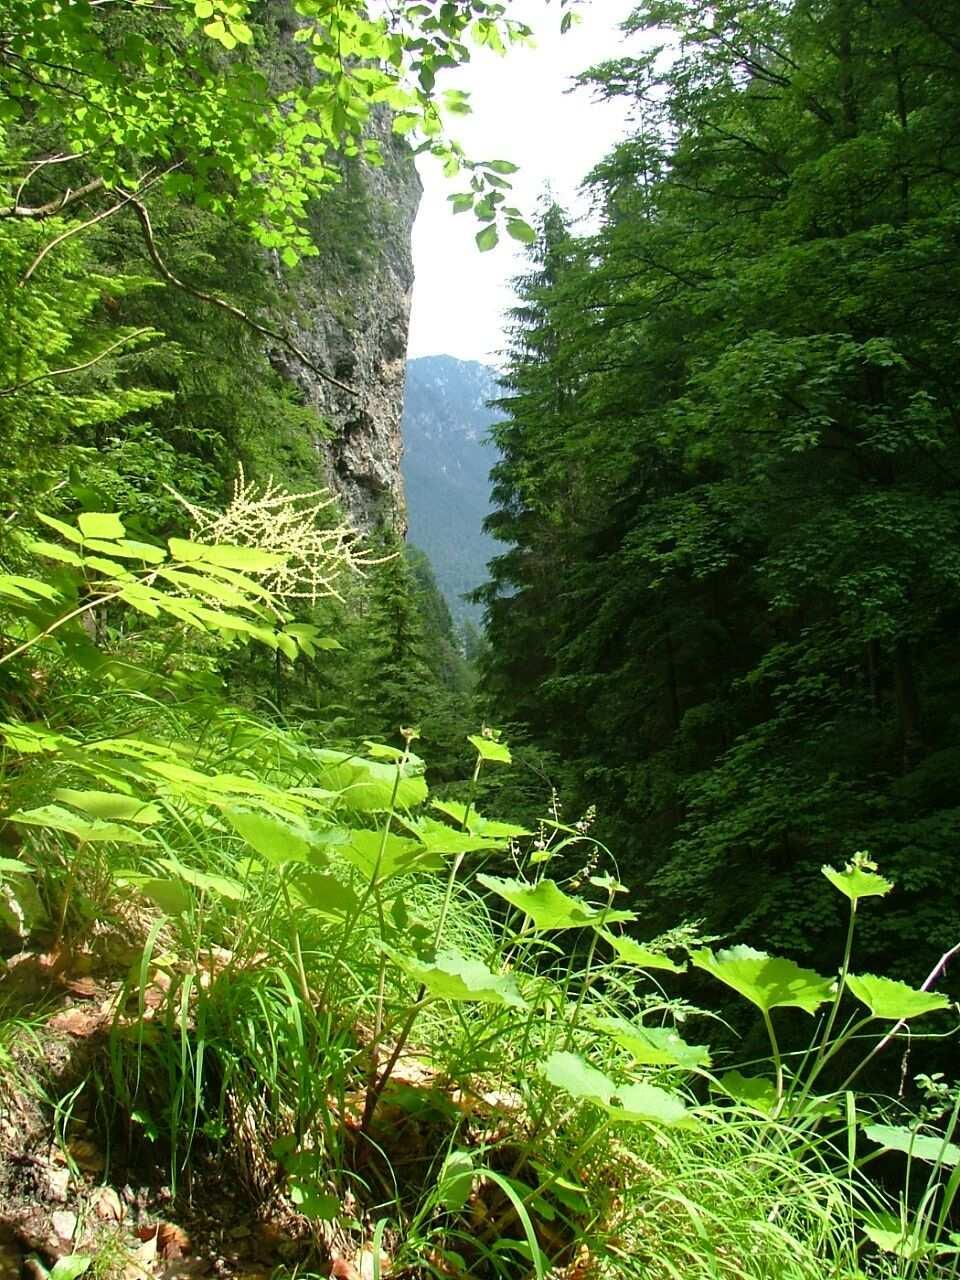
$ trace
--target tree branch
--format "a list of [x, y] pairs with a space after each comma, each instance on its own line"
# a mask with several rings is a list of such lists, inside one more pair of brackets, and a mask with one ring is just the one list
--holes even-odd
[[324, 381], [353, 396], [359, 396], [357, 389], [341, 381], [314, 364], [299, 347], [283, 334], [259, 323], [240, 308], [220, 297], [192, 287], [173, 274], [162, 259], [156, 244], [148, 211], [142, 201], [133, 195], [128, 195], [125, 202], [131, 204], [139, 219], [148, 253], [158, 272], [170, 284], [200, 301], [217, 307], [238, 319], [254, 331], [282, 344], [304, 365]]
[[[97, 178], [73, 190], [69, 188], [61, 195], [46, 204], [38, 206], [26, 206], [18, 203], [20, 192], [14, 204], [0, 209], [0, 218], [20, 217], [30, 219], [41, 220], [56, 214], [69, 205], [102, 188], [104, 183], [102, 178]], [[37, 170], [35, 168], [21, 186], [21, 190]]]
[[15, 394], [27, 387], [41, 381], [83, 371], [98, 363], [116, 349], [147, 333], [157, 333], [151, 327], [144, 327], [136, 330], [117, 340], [94, 357], [83, 363], [42, 373], [6, 388], [0, 389], [0, 397], [7, 397]]

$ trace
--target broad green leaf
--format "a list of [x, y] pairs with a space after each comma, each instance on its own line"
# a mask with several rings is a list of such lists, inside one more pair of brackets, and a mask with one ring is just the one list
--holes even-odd
[[0, 739], [13, 750], [21, 754], [35, 754], [54, 753], [72, 745], [72, 740], [62, 735], [53, 733], [40, 726], [22, 723], [0, 722]]
[[455, 830], [446, 824], [423, 818], [416, 821], [407, 821], [403, 824], [414, 834], [425, 850], [436, 853], [455, 855], [502, 849], [509, 843], [505, 838], [490, 838], [484, 835]]
[[323, 916], [333, 919], [340, 919], [354, 913], [359, 903], [359, 899], [352, 889], [334, 876], [317, 873], [298, 876], [292, 887], [292, 891], [308, 907]]
[[512, 764], [512, 757], [506, 745], [493, 739], [478, 735], [468, 735], [468, 740], [475, 748], [480, 756], [487, 761], [508, 764]]
[[951, 1004], [947, 997], [938, 993], [914, 989], [896, 980], [868, 974], [862, 975], [847, 974], [846, 985], [853, 995], [865, 1005], [875, 1017], [897, 1021], [948, 1008]]
[[470, 1195], [473, 1183], [474, 1169], [471, 1155], [465, 1151], [452, 1151], [446, 1156], [437, 1180], [436, 1193], [439, 1203], [450, 1212], [458, 1213], [463, 1209]]
[[478, 876], [479, 882], [530, 918], [537, 930], [557, 930], [586, 927], [597, 927], [603, 924], [634, 919], [634, 914], [628, 911], [602, 911], [564, 893], [554, 881], [545, 879], [533, 886], [521, 880], [500, 878], [482, 874]]
[[861, 1223], [862, 1229], [867, 1238], [883, 1252], [890, 1253], [906, 1261], [919, 1260], [929, 1248], [928, 1242], [915, 1231], [910, 1231], [906, 1224], [892, 1214], [885, 1213], [873, 1215], [871, 1221]]
[[511, 218], [507, 222], [507, 231], [512, 238], [523, 244], [531, 244], [536, 242], [537, 236], [536, 232], [528, 223], [521, 219]]
[[136, 829], [98, 820], [85, 821], [75, 813], [56, 805], [50, 804], [27, 811], [10, 814], [9, 820], [28, 825], [66, 832], [82, 842], [106, 842], [148, 845], [152, 842]]
[[438, 870], [444, 865], [440, 855], [425, 848], [419, 841], [404, 838], [389, 832], [385, 839], [380, 831], [336, 828], [319, 834], [320, 847], [332, 856], [340, 858], [357, 869], [369, 880], [376, 874], [379, 882], [398, 874], [406, 873], [414, 869], [428, 871]]
[[607, 1033], [618, 1044], [628, 1052], [639, 1065], [676, 1065], [689, 1070], [710, 1065], [709, 1049], [705, 1046], [687, 1044], [673, 1028], [659, 1027], [648, 1027], [615, 1017], [607, 1017], [596, 1020], [595, 1025]]
[[95, 818], [102, 819], [131, 821], [140, 825], [150, 825], [162, 820], [163, 814], [158, 806], [135, 796], [91, 790], [87, 791], [60, 788], [54, 791], [55, 798]]
[[133, 871], [124, 870], [116, 872], [114, 878], [118, 883], [136, 888], [165, 913], [172, 916], [183, 914], [190, 909], [193, 899], [182, 880], [177, 879], [156, 877]]
[[341, 1208], [340, 1201], [336, 1196], [321, 1191], [311, 1184], [291, 1179], [288, 1186], [291, 1201], [305, 1217], [327, 1221], [333, 1221], [339, 1215]]
[[893, 883], [878, 875], [852, 865], [842, 872], [825, 865], [821, 869], [823, 875], [842, 893], [852, 901], [871, 896], [884, 896], [894, 888]]
[[76, 1254], [71, 1254], [59, 1258], [48, 1273], [48, 1280], [76, 1280], [87, 1272], [93, 1260], [91, 1256]]
[[776, 1087], [772, 1081], [763, 1077], [745, 1077], [738, 1071], [734, 1070], [726, 1073], [717, 1082], [719, 1087], [732, 1099], [768, 1114], [774, 1111], [778, 1103]]
[[107, 539], [115, 539], [124, 538], [126, 534], [125, 528], [118, 515], [111, 513], [86, 512], [80, 514], [77, 519], [77, 523], [84, 538]]
[[[320, 766], [319, 783], [332, 791], [339, 792], [338, 801], [343, 807], [359, 812], [382, 812], [390, 809], [397, 778], [396, 765], [370, 760], [329, 749], [320, 749], [311, 753]], [[427, 785], [414, 764], [402, 775], [396, 788], [396, 806], [401, 809], [415, 808], [427, 799]]]
[[417, 982], [422, 983], [431, 994], [453, 1002], [475, 1002], [523, 1009], [527, 1007], [516, 985], [515, 979], [510, 974], [495, 974], [479, 960], [467, 958], [454, 949], [440, 953], [432, 964], [423, 963], [384, 947], [385, 951], [395, 963]]
[[222, 812], [234, 831], [258, 853], [273, 865], [294, 861], [302, 862], [308, 860], [317, 848], [317, 841], [313, 833], [304, 824], [260, 812], [225, 807]]
[[741, 944], [714, 954], [706, 947], [690, 957], [695, 966], [711, 974], [765, 1012], [778, 1007], [796, 1007], [812, 1014], [818, 1007], [833, 997], [833, 982], [811, 970], [804, 969], [789, 960], [772, 956]]
[[543, 1074], [549, 1082], [574, 1098], [607, 1105], [616, 1092], [616, 1086], [605, 1074], [590, 1064], [581, 1055], [563, 1050], [552, 1052], [544, 1064]]
[[174, 858], [161, 859], [161, 863], [187, 883], [204, 892], [210, 892], [237, 902], [245, 897], [243, 886], [233, 879], [219, 875], [205, 873], [184, 865]]
[[542, 1071], [549, 1082], [573, 1097], [599, 1105], [617, 1118], [633, 1122], [652, 1121], [670, 1126], [693, 1123], [684, 1103], [679, 1097], [657, 1087], [643, 1083], [630, 1083], [619, 1086], [579, 1055], [568, 1051], [556, 1051], [549, 1056]]
[[481, 252], [486, 252], [495, 248], [499, 241], [499, 235], [495, 223], [491, 222], [476, 234], [476, 242], [478, 247]]
[[695, 1123], [682, 1099], [676, 1095], [656, 1086], [641, 1082], [620, 1086], [606, 1108], [610, 1113], [618, 1118], [633, 1122], [654, 1122], [669, 1127], [681, 1126], [688, 1127]]
[[452, 818], [471, 833], [493, 839], [512, 839], [532, 835], [528, 829], [515, 824], [511, 824], [485, 818], [473, 808], [462, 803], [454, 801], [433, 801], [432, 808]]
[[921, 1135], [908, 1128], [883, 1125], [867, 1125], [863, 1130], [865, 1136], [885, 1149], [901, 1152], [921, 1160], [937, 1163], [950, 1167], [954, 1167], [960, 1164], [960, 1147], [933, 1135]]
[[641, 968], [663, 970], [676, 973], [686, 972], [686, 965], [678, 964], [662, 953], [653, 951], [637, 943], [631, 938], [621, 934], [614, 934], [602, 929], [601, 935], [615, 951], [620, 959]]

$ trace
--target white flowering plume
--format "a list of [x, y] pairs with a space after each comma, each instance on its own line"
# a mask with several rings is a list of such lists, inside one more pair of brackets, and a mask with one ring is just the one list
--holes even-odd
[[230, 504], [222, 512], [201, 508], [176, 495], [191, 516], [193, 540], [209, 545], [220, 544], [254, 548], [283, 558], [281, 563], [253, 574], [275, 599], [283, 601], [305, 600], [313, 604], [325, 597], [343, 598], [336, 586], [345, 574], [363, 574], [364, 569], [378, 562], [359, 546], [360, 534], [346, 522], [328, 523], [326, 514], [337, 499], [327, 489], [298, 494], [287, 493], [271, 481], [261, 486], [248, 482], [240, 465]]

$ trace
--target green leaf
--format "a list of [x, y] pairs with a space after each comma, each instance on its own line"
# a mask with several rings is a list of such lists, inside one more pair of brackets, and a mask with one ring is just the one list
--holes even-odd
[[578, 1054], [563, 1050], [551, 1053], [543, 1066], [543, 1074], [549, 1082], [574, 1098], [604, 1104], [609, 1103], [616, 1091], [616, 1086], [605, 1074], [594, 1067]]
[[495, 173], [502, 175], [510, 175], [519, 171], [519, 166], [511, 162], [503, 160], [494, 160], [485, 162], [483, 167], [491, 170]]
[[686, 972], [686, 965], [679, 965], [662, 953], [653, 951], [636, 943], [633, 939], [621, 934], [613, 934], [605, 930], [601, 930], [601, 935], [615, 951], [618, 957], [627, 963], [646, 969], [655, 969], [678, 973]]
[[663, 1027], [648, 1027], [615, 1017], [605, 1017], [597, 1020], [594, 1025], [606, 1032], [618, 1044], [628, 1052], [638, 1065], [675, 1065], [688, 1070], [710, 1066], [710, 1055], [707, 1046], [687, 1044], [674, 1029]]
[[332, 1221], [339, 1215], [341, 1207], [339, 1199], [333, 1195], [320, 1191], [310, 1183], [302, 1183], [292, 1179], [288, 1183], [290, 1198], [301, 1214], [309, 1218]]
[[78, 516], [77, 523], [84, 538], [107, 539], [117, 539], [126, 537], [126, 530], [118, 515], [112, 513], [84, 512]]
[[214, 12], [214, 5], [212, 0], [195, 0], [194, 9], [196, 17], [201, 20], [205, 20], [211, 17]]
[[172, 537], [167, 540], [172, 556], [179, 561], [186, 563], [201, 563], [246, 573], [265, 573], [280, 567], [286, 563], [287, 557], [255, 548], [241, 547], [228, 544], [216, 544], [208, 545]]
[[36, 870], [32, 867], [18, 860], [4, 857], [0, 857], [0, 880], [6, 875], [34, 875]]
[[906, 1019], [949, 1008], [950, 1002], [947, 997], [938, 993], [916, 990], [896, 980], [868, 974], [862, 975], [847, 974], [846, 985], [853, 995], [865, 1005], [874, 1017], [896, 1021]]
[[161, 859], [161, 863], [187, 883], [204, 892], [209, 892], [236, 901], [242, 900], [245, 896], [243, 886], [233, 879], [218, 875], [204, 873], [184, 865], [174, 858]]
[[523, 1009], [527, 1007], [517, 988], [515, 980], [510, 974], [495, 974], [479, 960], [467, 958], [453, 949], [438, 954], [433, 964], [423, 963], [384, 947], [385, 951], [396, 964], [417, 982], [422, 983], [431, 994], [453, 1002], [475, 1002]]
[[418, 841], [401, 837], [390, 832], [384, 837], [383, 833], [373, 830], [336, 828], [319, 834], [320, 846], [331, 855], [339, 858], [356, 868], [370, 881], [376, 873], [378, 882], [414, 870], [438, 870], [444, 865], [439, 855], [427, 849]]
[[533, 886], [521, 880], [500, 878], [482, 874], [477, 877], [479, 882], [511, 904], [532, 920], [535, 929], [544, 931], [586, 927], [597, 927], [603, 924], [634, 919], [634, 914], [628, 911], [602, 911], [564, 893], [553, 880], [546, 879]]
[[73, 551], [53, 543], [25, 536], [22, 540], [24, 546], [34, 554], [49, 559], [74, 566], [82, 566], [84, 562], [82, 558]]
[[656, 1086], [641, 1082], [620, 1086], [606, 1109], [617, 1118], [633, 1122], [653, 1122], [669, 1127], [690, 1127], [695, 1123], [682, 1099], [676, 1095]]
[[260, 855], [273, 865], [295, 861], [300, 862], [307, 861], [317, 848], [318, 842], [313, 833], [304, 825], [261, 812], [224, 807], [222, 811], [233, 830]]
[[654, 1122], [670, 1126], [689, 1125], [694, 1122], [681, 1098], [657, 1087], [643, 1083], [631, 1083], [619, 1086], [579, 1055], [566, 1051], [556, 1051], [549, 1056], [542, 1071], [549, 1082], [574, 1098], [599, 1105], [618, 1119], [634, 1122]]
[[891, 1213], [874, 1214], [871, 1221], [861, 1223], [862, 1229], [867, 1238], [883, 1252], [890, 1253], [906, 1261], [914, 1261], [920, 1259], [929, 1247], [925, 1239], [919, 1237], [916, 1231], [911, 1232], [906, 1224]]
[[292, 887], [295, 895], [309, 908], [321, 915], [333, 919], [340, 919], [355, 912], [359, 903], [359, 899], [352, 889], [334, 876], [316, 873], [298, 876]]
[[960, 1147], [934, 1135], [921, 1135], [908, 1128], [883, 1125], [868, 1125], [863, 1128], [864, 1136], [886, 1149], [901, 1152], [918, 1159], [941, 1164], [948, 1167], [956, 1167], [960, 1162]]
[[164, 913], [173, 916], [179, 915], [189, 911], [193, 900], [190, 893], [181, 880], [176, 879], [155, 877], [134, 871], [123, 870], [115, 873], [114, 878], [118, 884], [130, 886], [140, 891]]
[[[319, 783], [332, 791], [339, 792], [338, 801], [345, 808], [361, 812], [382, 812], [390, 809], [397, 780], [397, 770], [394, 765], [367, 760], [330, 749], [320, 749], [311, 753], [320, 766]], [[417, 766], [411, 763], [401, 776], [396, 791], [396, 805], [401, 809], [415, 808], [427, 799], [427, 784], [417, 771]]]
[[894, 888], [893, 883], [880, 876], [853, 865], [841, 872], [824, 864], [821, 870], [823, 875], [842, 893], [852, 901], [856, 901], [860, 898], [872, 896], [884, 896]]
[[701, 949], [690, 958], [695, 966], [709, 973], [764, 1011], [779, 1007], [796, 1007], [812, 1014], [818, 1007], [831, 999], [833, 994], [833, 982], [811, 970], [804, 969], [789, 960], [772, 956], [744, 945], [722, 950], [715, 955], [708, 949]]
[[0, 574], [0, 593], [7, 594], [13, 598], [26, 601], [34, 597], [46, 599], [52, 602], [61, 598], [61, 592], [49, 584], [41, 580], [20, 575]]
[[536, 242], [537, 236], [535, 230], [527, 223], [521, 219], [511, 218], [507, 222], [507, 231], [512, 238], [524, 244], [531, 244]]
[[150, 825], [162, 820], [163, 814], [159, 807], [135, 796], [91, 790], [86, 791], [61, 788], [54, 791], [55, 798], [95, 818], [131, 821], [140, 825]]
[[475, 237], [478, 248], [481, 252], [486, 252], [495, 248], [499, 241], [499, 235], [495, 223], [490, 223], [478, 232]]
[[78, 544], [82, 543], [84, 537], [76, 528], [42, 512], [36, 512], [37, 519], [63, 536], [69, 541]]
[[106, 842], [151, 845], [151, 841], [135, 829], [100, 820], [85, 821], [76, 814], [57, 805], [46, 805], [27, 811], [10, 814], [9, 820], [23, 824], [65, 832], [72, 835], [81, 842]]
[[513, 761], [506, 745], [491, 738], [478, 735], [468, 735], [468, 741], [474, 746], [481, 758], [487, 761], [509, 764]]
[[772, 1114], [778, 1103], [777, 1091], [773, 1082], [763, 1077], [745, 1077], [738, 1071], [734, 1070], [726, 1073], [717, 1082], [720, 1089], [735, 1101], [742, 1103], [766, 1114]]
[[436, 1193], [439, 1203], [450, 1212], [458, 1213], [463, 1209], [470, 1195], [473, 1183], [474, 1169], [471, 1155], [464, 1151], [452, 1151], [446, 1156], [437, 1180]]
[[87, 1272], [92, 1262], [92, 1257], [78, 1254], [72, 1254], [58, 1258], [48, 1275], [48, 1280], [76, 1280]]

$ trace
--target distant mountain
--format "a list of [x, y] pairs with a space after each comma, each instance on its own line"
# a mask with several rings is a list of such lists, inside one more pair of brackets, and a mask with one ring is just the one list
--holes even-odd
[[462, 601], [462, 595], [486, 581], [486, 562], [503, 547], [483, 532], [480, 525], [490, 509], [489, 471], [497, 459], [496, 448], [484, 440], [488, 429], [499, 415], [486, 404], [500, 393], [495, 370], [479, 362], [463, 361], [445, 355], [413, 359], [407, 363], [403, 424], [404, 454], [402, 466], [406, 491], [410, 541], [425, 552], [432, 563], [438, 585], [456, 621], [479, 620], [479, 608]]

